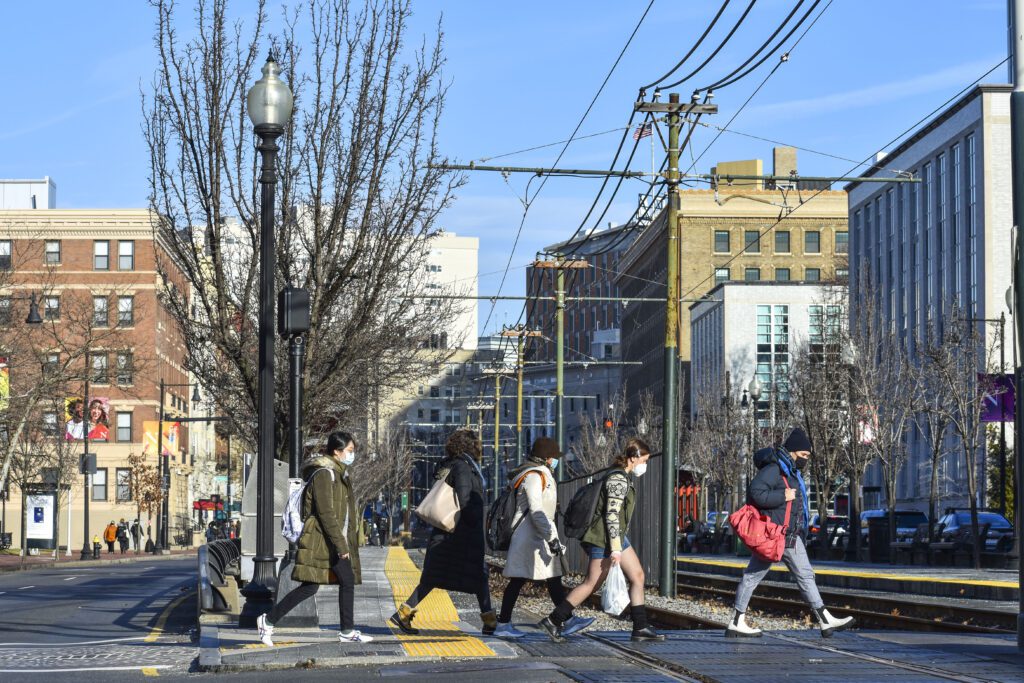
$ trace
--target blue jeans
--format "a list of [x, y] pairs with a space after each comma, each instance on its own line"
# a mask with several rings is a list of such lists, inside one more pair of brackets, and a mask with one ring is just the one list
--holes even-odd
[[[581, 543], [582, 547], [585, 551], [591, 560], [598, 559], [604, 559], [611, 556], [612, 550], [610, 547], [601, 547], [588, 543]], [[623, 551], [631, 546], [628, 537], [623, 537], [622, 548]]]

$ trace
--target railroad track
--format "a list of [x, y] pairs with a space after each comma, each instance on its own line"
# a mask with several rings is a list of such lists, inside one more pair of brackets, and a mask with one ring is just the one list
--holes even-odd
[[[1016, 629], [1016, 613], [980, 606], [946, 602], [910, 601], [903, 595], [890, 597], [852, 592], [818, 589], [831, 612], [854, 616], [861, 627], [923, 631], [961, 632], [1000, 634], [1014, 633]], [[752, 607], [769, 612], [800, 616], [807, 614], [807, 608], [797, 587], [775, 583], [762, 582], [749, 603]], [[739, 582], [737, 578], [679, 571], [677, 575], [677, 595], [699, 594], [732, 600]]]

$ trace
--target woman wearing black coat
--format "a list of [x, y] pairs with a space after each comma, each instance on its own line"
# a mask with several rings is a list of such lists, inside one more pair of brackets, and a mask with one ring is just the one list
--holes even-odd
[[482, 457], [482, 449], [476, 433], [463, 429], [453, 433], [446, 442], [446, 457], [439, 463], [435, 472], [435, 480], [444, 478], [454, 488], [460, 509], [455, 528], [449, 533], [434, 527], [429, 540], [419, 585], [389, 620], [405, 634], [419, 633], [412, 625], [417, 606], [434, 588], [476, 595], [481, 613], [484, 635], [492, 635], [497, 626], [497, 618], [491, 604], [485, 558], [485, 516], [483, 475], [478, 464]]

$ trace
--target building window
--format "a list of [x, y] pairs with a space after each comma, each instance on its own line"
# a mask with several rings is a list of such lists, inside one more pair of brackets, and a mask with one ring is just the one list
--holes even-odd
[[747, 230], [744, 232], [745, 238], [744, 236], [745, 247], [744, 249], [745, 253], [760, 253], [760, 231], [756, 230]]
[[791, 252], [790, 239], [790, 231], [775, 231], [775, 253], [786, 254]]
[[94, 270], [109, 270], [109, 241], [99, 240], [94, 242]]
[[820, 231], [807, 231], [805, 234], [805, 245], [804, 252], [808, 254], [816, 254], [820, 253]]
[[435, 423], [440, 423], [440, 409], [430, 409], [430, 422]]
[[108, 298], [105, 296], [93, 296], [93, 315], [92, 322], [94, 327], [107, 327], [109, 323]]
[[424, 409], [418, 407], [417, 412], [417, 419], [421, 420], [424, 419], [425, 415]]
[[756, 281], [760, 281], [760, 268], [753, 268], [749, 267], [745, 268], [744, 275], [744, 279], [749, 282]]
[[122, 326], [130, 326], [134, 324], [134, 296], [120, 296], [118, 299], [118, 324]]
[[12, 242], [9, 240], [0, 240], [0, 270], [10, 270], [12, 266]]
[[52, 379], [56, 377], [59, 371], [60, 357], [59, 353], [53, 352], [55, 353], [47, 353], [42, 366], [43, 376], [46, 379]]
[[92, 476], [92, 492], [91, 501], [106, 501], [108, 496], [107, 493], [107, 468], [97, 468], [96, 472]]
[[820, 281], [820, 268], [806, 268], [804, 280], [808, 282], [816, 282]]
[[58, 240], [45, 240], [44, 261], [45, 264], [61, 264], [61, 242]]
[[116, 356], [117, 384], [123, 386], [128, 386], [133, 384], [133, 355], [129, 352], [118, 352]]
[[46, 436], [55, 437], [59, 436], [60, 432], [58, 424], [57, 413], [56, 411], [48, 411], [43, 413], [43, 431]]
[[108, 361], [108, 356], [104, 353], [97, 353], [95, 354], [90, 354], [90, 381], [96, 384], [109, 384]]
[[116, 468], [116, 502], [129, 502], [132, 500], [131, 493], [131, 470], [127, 468]]
[[790, 281], [791, 277], [791, 272], [789, 268], [775, 268], [775, 280], [781, 282]]
[[434, 264], [429, 264], [425, 266], [426, 272], [438, 273], [442, 272], [442, 266]]
[[727, 267], [723, 268], [715, 268], [715, 284], [717, 285], [729, 281], [730, 277], [730, 269]]
[[134, 241], [119, 241], [118, 246], [118, 252], [119, 262], [118, 266], [119, 270], [134, 270], [135, 266], [135, 258]]
[[835, 234], [835, 254], [849, 254], [849, 235], [848, 231], [837, 231]]
[[49, 295], [44, 297], [44, 319], [48, 321], [55, 321], [60, 319], [60, 296]]
[[846, 268], [837, 268], [835, 272], [836, 274], [836, 280], [843, 282], [848, 281], [849, 277], [849, 270]]
[[132, 441], [132, 412], [116, 412], [116, 435], [117, 441], [127, 443]]
[[436, 386], [430, 386], [430, 398], [440, 398], [440, 387]]
[[767, 426], [772, 398], [783, 401], [788, 400], [788, 386], [787, 382], [789, 358], [788, 349], [789, 344], [788, 305], [757, 305], [757, 337], [756, 376], [764, 388], [760, 399], [755, 406], [756, 417], [761, 426]]
[[730, 233], [726, 230], [716, 230], [714, 233], [714, 252], [719, 253], [730, 253]]
[[12, 301], [10, 297], [6, 296], [0, 298], [0, 325], [10, 325], [12, 318]]

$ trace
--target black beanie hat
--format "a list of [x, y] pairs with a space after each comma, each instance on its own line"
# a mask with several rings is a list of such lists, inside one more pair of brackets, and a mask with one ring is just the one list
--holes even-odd
[[534, 441], [529, 457], [530, 460], [543, 463], [548, 459], [557, 459], [561, 457], [557, 442], [550, 438], [544, 437], [540, 437]]
[[798, 427], [793, 429], [783, 444], [787, 452], [792, 453], [796, 451], [812, 451], [812, 446], [806, 434], [801, 428]]

